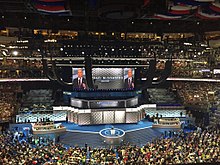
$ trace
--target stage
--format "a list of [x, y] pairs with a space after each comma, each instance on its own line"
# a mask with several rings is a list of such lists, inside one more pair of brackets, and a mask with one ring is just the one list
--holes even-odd
[[128, 131], [133, 131], [142, 129], [151, 128], [153, 123], [146, 120], [142, 120], [137, 123], [125, 124], [109, 124], [91, 125], [85, 125], [81, 126], [73, 123], [63, 123], [63, 125], [67, 128], [67, 132], [78, 132], [97, 133], [101, 130], [107, 128], [111, 128], [113, 125], [116, 129], [117, 128], [121, 129], [127, 132]]
[[[168, 131], [177, 130], [179, 129], [164, 129], [156, 128], [157, 129], [152, 128], [152, 123], [145, 119], [138, 122], [139, 123], [123, 124], [112, 124], [92, 125], [82, 126], [72, 123], [61, 122], [63, 126], [67, 127], [66, 128], [66, 132], [57, 134], [39, 135], [34, 135], [41, 137], [39, 136], [54, 138], [56, 139], [59, 135], [60, 142], [67, 146], [79, 146], [83, 147], [86, 143], [87, 145], [93, 147], [107, 147], [108, 145], [102, 139], [99, 134], [99, 130], [100, 131], [107, 128], [112, 128], [112, 127], [120, 129], [124, 131], [125, 131], [125, 138], [124, 143], [134, 144], [139, 145], [143, 145], [147, 143], [147, 142], [151, 142], [152, 140], [161, 136], [164, 131]], [[31, 124], [10, 124], [10, 129], [18, 128], [18, 130], [23, 130], [24, 127], [30, 127], [31, 129]]]

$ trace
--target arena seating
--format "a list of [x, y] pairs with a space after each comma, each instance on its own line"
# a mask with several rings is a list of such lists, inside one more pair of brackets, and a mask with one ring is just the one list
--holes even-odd
[[188, 106], [195, 106], [203, 108], [204, 110], [212, 107], [212, 104], [216, 102], [216, 97], [214, 97], [214, 94], [216, 90], [217, 84], [215, 83], [210, 83], [202, 82], [198, 83], [194, 82], [177, 82], [173, 83], [173, 88], [176, 89], [179, 95], [183, 100], [185, 105]]
[[39, 90], [31, 90], [27, 92], [26, 93], [23, 98], [23, 102], [21, 110], [20, 108], [20, 113], [25, 112], [29, 112], [36, 113], [44, 111], [50, 111], [52, 110], [52, 106], [54, 102], [54, 100], [52, 98], [52, 90], [47, 90], [41, 89]]
[[204, 130], [198, 129], [197, 131], [188, 133], [180, 132], [174, 132], [168, 135], [168, 137], [161, 136], [161, 138], [140, 146], [135, 141], [136, 145], [124, 144], [115, 148], [91, 148], [88, 143], [83, 147], [73, 146], [75, 147], [67, 147], [59, 143], [56, 144], [45, 138], [40, 138], [26, 137], [27, 141], [17, 133], [9, 132], [4, 132], [0, 137], [0, 147], [2, 154], [0, 154], [0, 164], [14, 164], [18, 163], [23, 164], [45, 164], [49, 165], [56, 164], [89, 164], [93, 165], [98, 164], [136, 164], [193, 164], [216, 164], [220, 163], [220, 151], [219, 146], [220, 140], [219, 135], [220, 131], [219, 127], [211, 127]]
[[160, 104], [172, 104], [177, 103], [176, 99], [173, 93], [170, 91], [166, 89], [158, 88], [150, 88], [149, 87], [148, 92], [150, 96], [150, 102]]
[[0, 121], [11, 121], [12, 117], [16, 114], [16, 112], [19, 107], [19, 103], [16, 97], [17, 97], [16, 94], [19, 89], [19, 85], [15, 84], [9, 84], [3, 83], [5, 84], [0, 84]]

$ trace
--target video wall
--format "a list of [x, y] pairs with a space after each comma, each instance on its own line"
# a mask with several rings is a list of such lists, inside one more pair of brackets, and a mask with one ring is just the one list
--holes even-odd
[[119, 108], [132, 107], [137, 105], [138, 103], [138, 97], [134, 97], [132, 98], [121, 100], [87, 100], [76, 98], [71, 98], [71, 106], [79, 108], [108, 108], [112, 107], [111, 108], [115, 107]]
[[73, 88], [76, 89], [84, 89], [84, 90], [88, 89], [87, 82], [85, 74], [85, 68], [72, 68], [72, 78]]
[[[94, 86], [94, 89], [134, 89], [135, 86], [134, 81], [134, 68], [93, 68], [92, 71], [92, 78]], [[87, 90], [88, 88], [85, 71], [85, 68], [72, 68], [72, 75], [73, 89], [76, 89]]]

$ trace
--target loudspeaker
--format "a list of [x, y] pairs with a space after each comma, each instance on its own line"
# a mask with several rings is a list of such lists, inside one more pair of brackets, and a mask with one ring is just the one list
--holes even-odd
[[162, 83], [166, 81], [166, 79], [170, 76], [172, 69], [172, 60], [167, 60], [169, 61], [166, 61], [164, 70], [161, 72], [161, 76], [160, 77], [157, 81], [153, 81], [152, 83], [153, 85], [157, 85]]
[[92, 77], [92, 59], [90, 57], [86, 57], [85, 60], [85, 69], [86, 77], [88, 88], [93, 89], [94, 89], [94, 85]]
[[55, 80], [54, 76], [51, 76], [49, 72], [50, 72], [48, 68], [47, 60], [46, 59], [42, 59], [43, 69], [44, 76], [45, 74], [49, 80], [54, 81], [55, 81]]
[[154, 77], [155, 77], [156, 65], [156, 60], [152, 60], [148, 63], [150, 64], [149, 67], [146, 78], [147, 78], [146, 82], [144, 83], [142, 88], [145, 89], [151, 86], [152, 86], [152, 82]]

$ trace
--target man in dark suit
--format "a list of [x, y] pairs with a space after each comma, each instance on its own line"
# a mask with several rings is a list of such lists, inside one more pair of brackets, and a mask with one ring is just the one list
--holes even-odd
[[134, 88], [134, 80], [132, 76], [132, 69], [129, 69], [128, 72], [128, 78], [126, 78], [124, 84], [124, 88]]
[[79, 89], [87, 89], [87, 85], [86, 80], [83, 76], [83, 70], [80, 68], [79, 68], [77, 73], [78, 75], [78, 77], [73, 80], [73, 87]]

